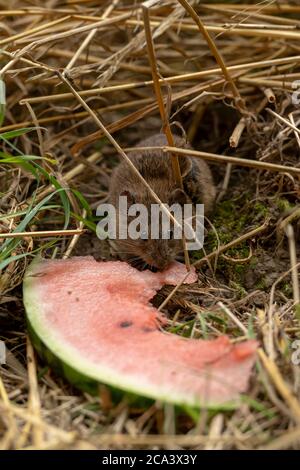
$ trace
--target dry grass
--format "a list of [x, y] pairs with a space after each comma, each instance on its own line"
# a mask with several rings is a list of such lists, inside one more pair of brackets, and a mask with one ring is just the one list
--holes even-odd
[[[0, 367], [0, 449], [117, 448], [180, 448], [213, 449], [300, 448], [300, 366], [292, 364], [292, 344], [299, 336], [299, 214], [300, 187], [299, 170], [299, 107], [292, 103], [293, 82], [300, 79], [300, 7], [293, 1], [257, 1], [199, 5], [197, 1], [160, 0], [143, 15], [140, 2], [132, 0], [97, 1], [83, 0], [12, 1], [8, 3], [0, 0], [0, 77], [6, 84], [6, 105], [0, 105], [5, 118], [1, 128], [0, 169], [0, 338], [7, 346], [7, 364]], [[39, 252], [48, 257], [64, 257], [76, 254], [93, 254], [98, 258], [107, 258], [107, 248], [96, 239], [94, 208], [106, 198], [109, 177], [118, 155], [123, 159], [140, 137], [157, 132], [162, 126], [161, 117], [172, 148], [171, 130], [184, 131], [201, 158], [211, 161], [219, 190], [218, 203], [209, 223], [204, 253], [193, 253], [191, 260], [199, 267], [199, 284], [187, 287], [165, 288], [154, 300], [170, 317], [168, 330], [187, 336], [213, 338], [225, 333], [235, 342], [254, 335], [260, 342], [257, 365], [253, 373], [249, 390], [238, 408], [231, 410], [185, 410], [158, 403], [133, 407], [124, 399], [112, 405], [109, 389], [103, 387], [96, 398], [73, 389], [36, 358], [26, 334], [21, 290], [22, 276], [33, 255]], [[172, 149], [176, 166], [178, 151]]]

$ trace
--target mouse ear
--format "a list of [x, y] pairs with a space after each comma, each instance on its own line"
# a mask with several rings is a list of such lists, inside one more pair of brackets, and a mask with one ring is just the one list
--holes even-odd
[[134, 194], [127, 190], [125, 190], [120, 193], [120, 196], [123, 196], [127, 197], [127, 205], [129, 206], [135, 203], [135, 199]]
[[186, 194], [182, 189], [178, 188], [173, 191], [172, 192], [169, 198], [169, 199], [168, 203], [170, 207], [171, 205], [176, 203], [182, 205], [188, 203], [188, 198]]
[[179, 164], [181, 172], [181, 174], [183, 178], [187, 176], [190, 172], [192, 168], [192, 161], [190, 157], [184, 156], [179, 156]]

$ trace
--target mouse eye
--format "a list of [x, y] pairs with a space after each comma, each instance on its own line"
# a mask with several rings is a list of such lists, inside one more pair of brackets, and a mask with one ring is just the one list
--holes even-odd
[[141, 240], [145, 241], [148, 240], [148, 232], [145, 230], [141, 232], [141, 237], [140, 235]]

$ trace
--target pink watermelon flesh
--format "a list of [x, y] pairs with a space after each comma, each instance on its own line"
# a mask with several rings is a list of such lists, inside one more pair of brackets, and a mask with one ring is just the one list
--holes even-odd
[[[45, 260], [33, 263], [24, 284], [24, 301], [29, 321], [40, 338], [53, 353], [77, 370], [99, 381], [146, 396], [181, 404], [212, 406], [234, 400], [247, 389], [250, 372], [255, 360], [256, 342], [252, 340], [233, 345], [225, 335], [214, 340], [187, 339], [161, 331], [160, 327], [164, 320], [164, 316], [148, 302], [164, 284], [178, 284], [186, 275], [186, 267], [175, 262], [163, 273], [153, 273], [149, 271], [140, 272], [124, 262], [97, 262], [91, 257], [76, 257], [68, 260]], [[185, 282], [195, 282], [197, 278], [195, 273], [191, 272]]]

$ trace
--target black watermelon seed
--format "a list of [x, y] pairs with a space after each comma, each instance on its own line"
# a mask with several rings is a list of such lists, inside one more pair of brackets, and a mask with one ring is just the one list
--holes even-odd
[[120, 327], [122, 328], [126, 328], [132, 326], [133, 324], [133, 322], [129, 321], [124, 321], [120, 323]]

